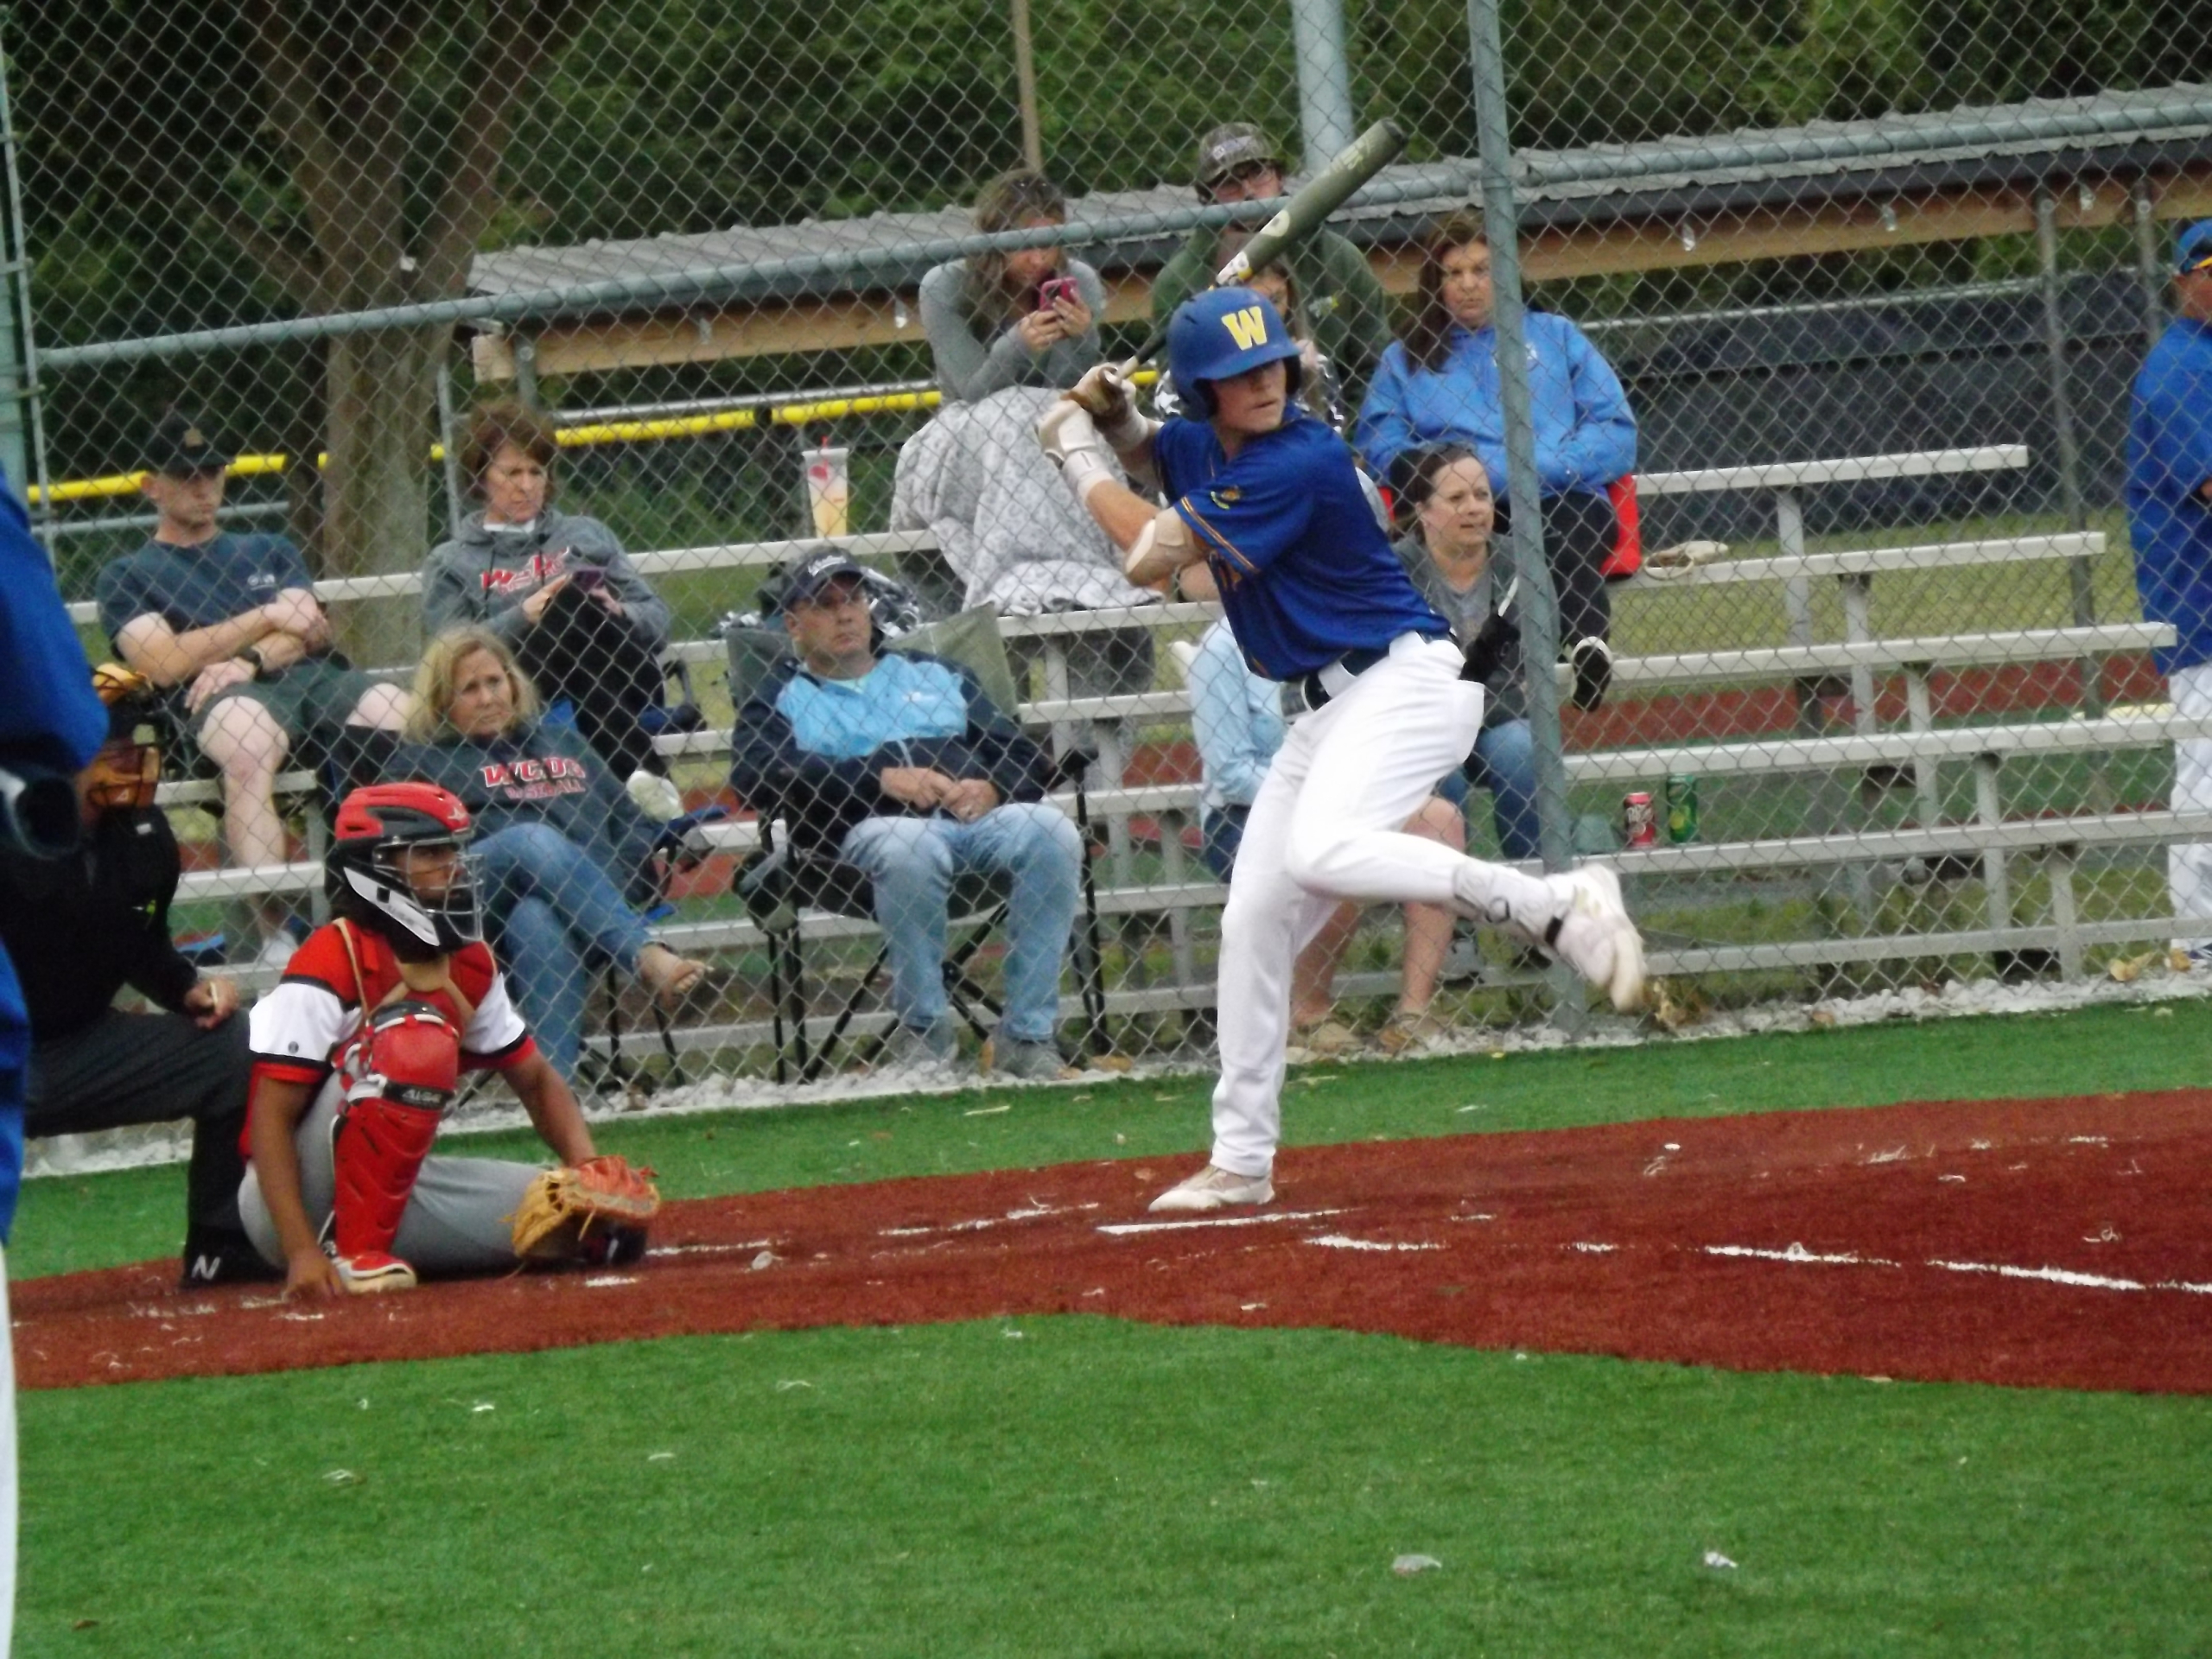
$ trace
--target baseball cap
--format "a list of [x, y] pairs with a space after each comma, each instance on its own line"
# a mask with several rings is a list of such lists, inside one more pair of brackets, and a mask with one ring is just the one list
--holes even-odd
[[2177, 239], [2176, 253], [2176, 272], [2183, 275], [2212, 270], [2212, 219], [2203, 219], [2190, 225], [2183, 229]]
[[143, 460], [153, 472], [181, 477], [227, 468], [232, 459], [204, 425], [181, 411], [171, 410], [156, 424]]
[[791, 570], [781, 600], [781, 607], [787, 611], [797, 604], [813, 600], [832, 582], [842, 577], [865, 579], [865, 569], [840, 550], [829, 548], [809, 556]]
[[1283, 163], [1273, 143], [1258, 126], [1243, 123], [1229, 123], [1215, 127], [1202, 138], [1198, 147], [1194, 181], [1198, 188], [1207, 190], [1241, 168], [1255, 164], [1268, 165], [1280, 170]]

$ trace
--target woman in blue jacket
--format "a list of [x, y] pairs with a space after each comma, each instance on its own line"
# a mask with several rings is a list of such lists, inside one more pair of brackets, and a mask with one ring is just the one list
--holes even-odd
[[625, 898], [652, 855], [657, 833], [598, 754], [571, 728], [539, 722], [537, 696], [505, 644], [488, 629], [465, 627], [442, 633], [427, 647], [416, 682], [416, 715], [387, 775], [435, 783], [459, 796], [475, 823], [472, 851], [481, 861], [495, 952], [536, 1040], [564, 1078], [573, 1077], [580, 1052], [590, 967], [612, 961], [665, 1000], [677, 1000], [699, 982], [708, 969], [650, 939], [645, 921]]
[[[1539, 480], [1547, 553], [1559, 594], [1561, 642], [1576, 669], [1578, 706], [1596, 707], [1610, 678], [1609, 603], [1600, 567], [1618, 540], [1618, 521], [1608, 490], [1637, 465], [1637, 427], [1618, 377], [1575, 324], [1555, 314], [1531, 312], [1525, 316]], [[1451, 441], [1471, 448], [1498, 490], [1499, 530], [1508, 528], [1504, 429], [1496, 350], [1490, 252], [1480, 220], [1462, 213], [1442, 220], [1425, 242], [1416, 320], [1405, 339], [1387, 347], [1369, 389], [1354, 435], [1363, 461], [1377, 480], [1393, 480], [1393, 464], [1408, 449]]]

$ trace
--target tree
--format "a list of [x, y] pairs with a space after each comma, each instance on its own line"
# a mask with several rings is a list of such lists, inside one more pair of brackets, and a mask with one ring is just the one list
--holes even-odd
[[[246, 0], [245, 11], [270, 125], [289, 170], [290, 196], [265, 215], [234, 202], [226, 224], [231, 235], [307, 314], [350, 312], [459, 295], [472, 257], [503, 205], [499, 175], [517, 106], [545, 63], [581, 25], [597, 0], [474, 0], [461, 7], [422, 0]], [[425, 454], [432, 435], [435, 373], [452, 330], [432, 327], [334, 336], [325, 345], [325, 398], [328, 459], [323, 479], [323, 565], [330, 574], [367, 573], [416, 563], [428, 513]], [[355, 640], [376, 661], [403, 657], [396, 617]]]

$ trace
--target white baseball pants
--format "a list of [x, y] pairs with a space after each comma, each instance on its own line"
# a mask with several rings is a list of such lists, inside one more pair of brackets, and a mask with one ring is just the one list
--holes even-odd
[[1451, 904], [1471, 893], [1497, 919], [1549, 918], [1560, 901], [1541, 880], [1402, 832], [1440, 778], [1463, 763], [1482, 725], [1483, 688], [1459, 677], [1463, 656], [1452, 643], [1408, 634], [1393, 642], [1389, 657], [1347, 683], [1339, 676], [1324, 708], [1294, 722], [1255, 799], [1237, 854], [1222, 924], [1217, 1020], [1221, 1072], [1212, 1102], [1214, 1166], [1249, 1178], [1269, 1173], [1279, 1137], [1293, 963], [1339, 902]]
[[[2174, 946], [2185, 950], [2212, 949], [2212, 842], [2175, 843], [2168, 848], [2170, 888], [2177, 928]], [[2212, 739], [2177, 739], [2175, 743], [2175, 779], [2171, 804], [2175, 811], [2212, 810]], [[2176, 669], [2167, 676], [2176, 715], [2190, 721], [2212, 716], [2212, 663]]]

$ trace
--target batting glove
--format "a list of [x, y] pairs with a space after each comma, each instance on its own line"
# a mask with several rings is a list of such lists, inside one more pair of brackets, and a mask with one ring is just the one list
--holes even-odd
[[1090, 415], [1079, 404], [1065, 397], [1053, 403], [1039, 422], [1039, 438], [1046, 455], [1061, 469], [1080, 499], [1086, 500], [1093, 489], [1118, 478], [1118, 470]]
[[1150, 435], [1154, 424], [1137, 413], [1131, 388], [1117, 366], [1102, 362], [1085, 372], [1068, 394], [1091, 415], [1101, 436], [1118, 453], [1138, 449]]

